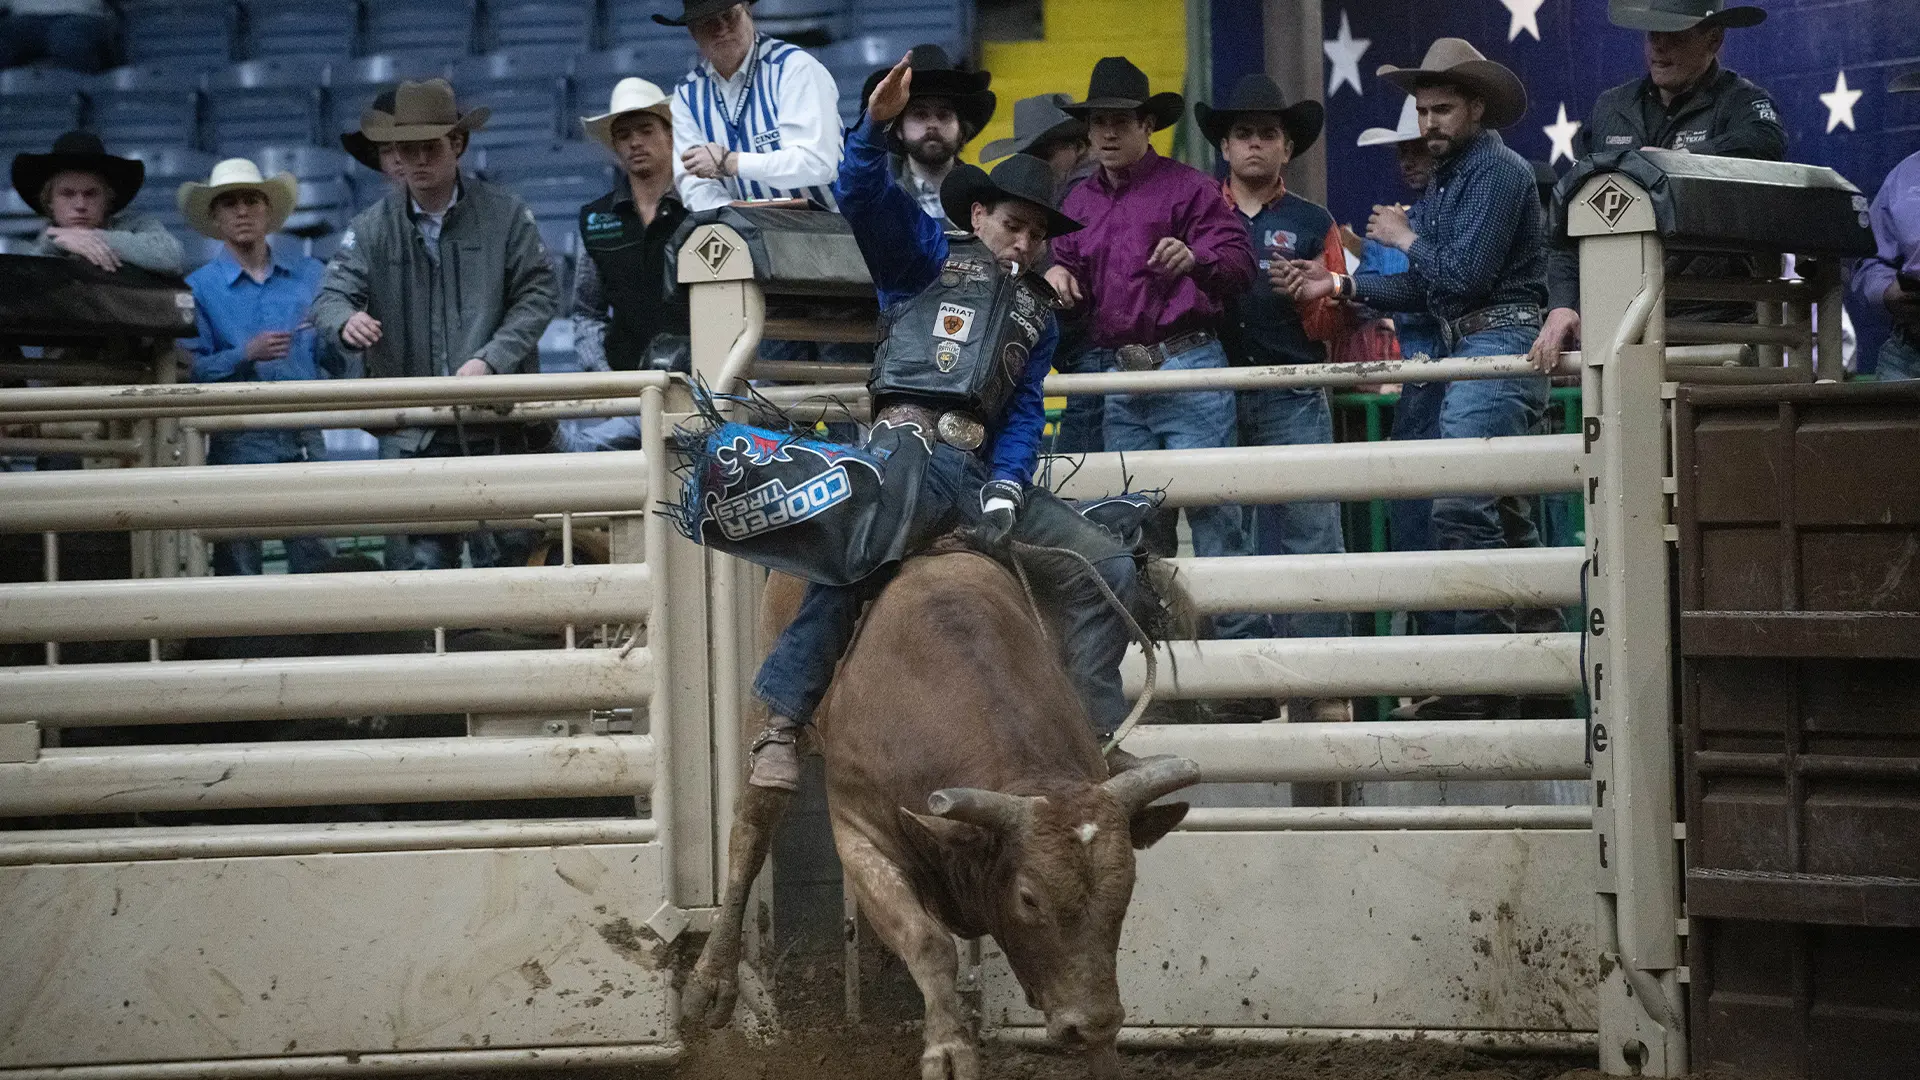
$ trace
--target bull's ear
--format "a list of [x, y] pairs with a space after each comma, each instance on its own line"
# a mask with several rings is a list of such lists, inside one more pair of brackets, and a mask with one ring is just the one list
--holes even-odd
[[968, 850], [983, 847], [992, 840], [986, 829], [943, 818], [915, 813], [903, 807], [897, 807], [903, 835], [914, 853], [931, 864], [941, 864]]
[[1184, 819], [1189, 809], [1189, 804], [1182, 802], [1151, 805], [1135, 814], [1129, 820], [1130, 839], [1134, 849], [1146, 849], [1161, 839]]

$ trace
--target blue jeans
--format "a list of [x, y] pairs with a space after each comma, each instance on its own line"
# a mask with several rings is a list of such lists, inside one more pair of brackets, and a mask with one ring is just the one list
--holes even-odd
[[[864, 605], [878, 595], [898, 570], [896, 565], [847, 587], [810, 584], [794, 620], [784, 629], [760, 669], [753, 691], [775, 714], [809, 724], [852, 637]], [[1129, 710], [1117, 671], [1130, 639], [1126, 624], [1076, 562], [1057, 567], [1048, 562], [1035, 562], [1035, 586], [1057, 601], [1063, 620], [1067, 668], [1097, 733], [1104, 737], [1116, 730]], [[1126, 602], [1133, 592], [1135, 572], [1132, 556], [1108, 533], [1041, 488], [1031, 488], [1011, 538], [1036, 546], [1069, 548], [1086, 556], [1115, 595]], [[979, 521], [979, 491], [989, 477], [983, 465], [973, 457], [940, 443], [928, 463], [909, 540], [909, 551], [921, 549], [945, 532]], [[1005, 673], [982, 672], [982, 677], [1004, 677]]]
[[[517, 529], [467, 533], [396, 535], [387, 536], [384, 554], [385, 568], [392, 571], [460, 568], [463, 540], [471, 567], [477, 568], [525, 565], [538, 537], [535, 531]], [[464, 448], [453, 429], [440, 429], [426, 445], [409, 452], [388, 437], [379, 438], [380, 459], [489, 456], [498, 450], [482, 436], [477, 436]]]
[[[268, 430], [213, 434], [210, 438], [207, 462], [211, 465], [233, 465], [300, 462], [308, 459], [309, 434], [317, 436], [318, 432]], [[262, 541], [257, 540], [217, 541], [213, 546], [212, 565], [215, 574], [221, 576], [260, 575], [263, 571]], [[283, 538], [289, 573], [315, 573], [334, 555], [331, 543], [326, 538], [309, 536]]]
[[1876, 370], [1876, 379], [1883, 382], [1912, 380], [1920, 377], [1920, 349], [1897, 334], [1886, 340], [1879, 352]]
[[[1106, 451], [1129, 452], [1230, 447], [1236, 445], [1236, 402], [1232, 391], [1107, 396], [1104, 417]], [[1232, 557], [1251, 553], [1241, 507], [1231, 505], [1185, 508], [1196, 557]], [[1227, 356], [1217, 340], [1168, 358], [1163, 370], [1195, 370], [1227, 367]], [[1265, 635], [1264, 618], [1248, 615], [1226, 615], [1213, 619], [1215, 638], [1251, 638]], [[1118, 362], [1112, 350], [1096, 350], [1101, 371], [1118, 371]], [[1157, 482], [1150, 476], [1139, 477], [1149, 487]]]
[[114, 23], [111, 17], [98, 15], [0, 15], [0, 68], [23, 66], [41, 58], [50, 59], [56, 66], [84, 73], [96, 73], [108, 67], [114, 39]]
[[[1070, 455], [1102, 452], [1105, 448], [1103, 416], [1105, 409], [1105, 398], [1095, 395], [1070, 396], [1057, 424], [1052, 453]], [[1102, 350], [1083, 348], [1070, 355], [1056, 354], [1054, 368], [1062, 374], [1096, 373], [1105, 370], [1104, 365], [1111, 361], [1111, 354]]]
[[[1328, 393], [1323, 389], [1276, 389], [1243, 393], [1239, 400], [1240, 443], [1247, 446], [1292, 446], [1333, 443], [1332, 421]], [[1336, 554], [1345, 552], [1338, 502], [1263, 505], [1246, 509], [1253, 550], [1261, 555]], [[1351, 636], [1351, 614], [1343, 612], [1319, 612], [1266, 615], [1272, 637], [1324, 637]]]
[[[1547, 376], [1510, 379], [1453, 381], [1446, 386], [1439, 413], [1438, 433], [1441, 438], [1510, 437], [1534, 433], [1542, 423], [1551, 387]], [[1540, 546], [1540, 537], [1533, 520], [1532, 499], [1523, 497], [1453, 496], [1433, 500], [1433, 539], [1440, 550], [1479, 550]], [[1489, 330], [1462, 338], [1449, 354], [1458, 357], [1525, 354], [1537, 334], [1537, 326], [1514, 326]], [[1512, 609], [1455, 612], [1454, 633], [1515, 633], [1517, 619]]]

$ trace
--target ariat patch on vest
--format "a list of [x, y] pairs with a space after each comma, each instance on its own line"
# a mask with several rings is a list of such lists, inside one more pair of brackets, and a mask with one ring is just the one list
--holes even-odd
[[937, 312], [934, 336], [962, 343], [970, 341], [977, 309], [956, 304], [942, 303]]

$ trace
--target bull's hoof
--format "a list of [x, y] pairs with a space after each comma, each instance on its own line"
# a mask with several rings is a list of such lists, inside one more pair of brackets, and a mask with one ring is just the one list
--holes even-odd
[[955, 1040], [928, 1045], [921, 1058], [921, 1080], [979, 1080], [980, 1072], [978, 1053], [971, 1043], [963, 1040]]
[[681, 1015], [684, 1023], [700, 1025], [713, 1029], [724, 1027], [731, 1019], [738, 995], [737, 971], [730, 967], [724, 977], [713, 974], [703, 964], [697, 966], [688, 978], [681, 995]]

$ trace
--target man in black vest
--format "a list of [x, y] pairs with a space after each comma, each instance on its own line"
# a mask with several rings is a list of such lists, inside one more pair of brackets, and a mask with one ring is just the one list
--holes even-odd
[[586, 134], [613, 152], [625, 179], [606, 195], [582, 207], [579, 226], [583, 252], [575, 272], [570, 309], [579, 367], [586, 371], [635, 370], [646, 366], [650, 354], [665, 360], [685, 352], [671, 346], [689, 333], [685, 296], [674, 289], [665, 246], [688, 213], [673, 190], [670, 100], [655, 84], [639, 78], [625, 78], [615, 86], [607, 113], [580, 119]]
[[[1659, 149], [1765, 160], [1784, 160], [1788, 138], [1768, 92], [1718, 64], [1726, 28], [1755, 27], [1767, 17], [1762, 9], [1749, 6], [1723, 8], [1723, 0], [1611, 0], [1608, 17], [1614, 25], [1646, 32], [1647, 75], [1607, 90], [1597, 99], [1591, 119], [1575, 136], [1575, 153], [1580, 159], [1608, 151]], [[1547, 373], [1579, 336], [1579, 263], [1576, 249], [1560, 241], [1549, 253], [1549, 308], [1530, 354], [1535, 367]], [[1669, 256], [1666, 273], [1717, 276], [1751, 272], [1746, 260], [1725, 256]], [[1669, 317], [1723, 321], [1752, 320], [1751, 305], [1670, 304]]]

